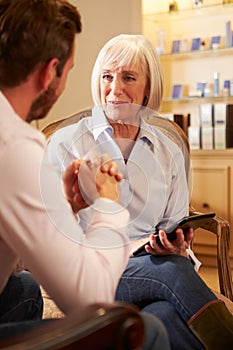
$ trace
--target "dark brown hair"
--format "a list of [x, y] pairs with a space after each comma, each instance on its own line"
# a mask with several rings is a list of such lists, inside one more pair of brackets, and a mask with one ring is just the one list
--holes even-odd
[[17, 86], [26, 80], [29, 75], [34, 71], [39, 64], [44, 63], [55, 57], [60, 61], [57, 67], [57, 75], [60, 76], [67, 60], [71, 54], [76, 33], [80, 33], [82, 28], [80, 15], [77, 9], [66, 0], [0, 0], [0, 89], [10, 88]]

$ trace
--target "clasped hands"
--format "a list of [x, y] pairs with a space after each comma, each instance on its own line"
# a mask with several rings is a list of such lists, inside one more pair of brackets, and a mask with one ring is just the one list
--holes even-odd
[[74, 213], [76, 213], [80, 210], [85, 208], [92, 204], [98, 197], [104, 197], [120, 203], [119, 184], [123, 177], [118, 171], [118, 166], [116, 162], [112, 161], [107, 154], [100, 156], [97, 153], [93, 152], [87, 154], [84, 158], [72, 161], [72, 162], [67, 168], [63, 175], [63, 184], [66, 197], [71, 206]]
[[[107, 154], [100, 156], [96, 153], [90, 153], [82, 159], [74, 160], [67, 168], [63, 176], [63, 181], [66, 197], [71, 206], [74, 213], [89, 206], [99, 197], [104, 197], [116, 201], [120, 203], [119, 183], [123, 177], [118, 171], [118, 166], [116, 162], [112, 161]], [[149, 237], [150, 245], [146, 245], [145, 249], [149, 254], [156, 255], [178, 254], [187, 257], [187, 253], [186, 251], [190, 246], [194, 234], [192, 229], [187, 230], [184, 237], [182, 229], [178, 228], [176, 231], [176, 238], [172, 243], [167, 239], [166, 232], [160, 229], [159, 233], [161, 244], [157, 243], [154, 235], [152, 233]], [[136, 241], [132, 243], [132, 252], [142, 244], [148, 242], [148, 236], [147, 238]]]

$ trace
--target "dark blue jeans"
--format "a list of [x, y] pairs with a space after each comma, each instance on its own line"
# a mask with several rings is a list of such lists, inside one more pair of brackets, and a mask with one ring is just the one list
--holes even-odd
[[3, 291], [0, 295], [0, 340], [10, 335], [14, 335], [25, 328], [27, 329], [32, 327], [30, 324], [31, 320], [35, 320], [35, 325], [41, 322], [43, 311], [43, 300], [40, 289], [38, 285], [35, 281], [30, 273], [26, 271], [21, 272], [13, 275], [9, 278], [8, 282]]
[[144, 328], [145, 334], [144, 339], [143, 350], [171, 350], [169, 338], [166, 329], [161, 321], [150, 313], [142, 312], [141, 315], [143, 319], [144, 324]]
[[116, 300], [131, 302], [135, 304], [142, 310], [153, 314], [162, 320], [168, 332], [172, 349], [180, 350], [195, 349], [205, 349], [202, 345], [189, 329], [186, 323], [192, 316], [208, 302], [216, 299], [216, 297], [194, 270], [193, 266], [189, 260], [181, 256], [176, 255], [164, 256], [158, 256], [146, 255], [139, 257], [129, 259], [127, 267], [123, 274], [117, 289], [116, 296]]
[[[28, 331], [42, 324], [42, 323], [54, 321], [49, 319], [43, 320], [41, 319], [43, 311], [43, 301], [39, 287], [32, 277], [31, 274], [25, 271], [10, 277], [8, 282], [4, 290], [0, 296], [0, 340]], [[143, 350], [170, 350], [170, 347], [167, 332], [162, 322], [150, 314], [142, 313], [145, 330], [145, 340]]]

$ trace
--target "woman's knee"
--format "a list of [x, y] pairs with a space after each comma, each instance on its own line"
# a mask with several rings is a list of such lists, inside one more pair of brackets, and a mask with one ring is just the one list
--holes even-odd
[[145, 335], [144, 340], [143, 350], [161, 350], [159, 349], [169, 350], [170, 348], [169, 338], [166, 330], [165, 327], [161, 321], [156, 317], [151, 314], [144, 312], [141, 313], [143, 319]]

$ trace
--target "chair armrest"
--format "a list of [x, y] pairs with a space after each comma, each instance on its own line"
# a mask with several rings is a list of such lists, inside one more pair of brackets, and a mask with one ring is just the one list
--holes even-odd
[[103, 350], [107, 349], [138, 350], [142, 348], [144, 334], [143, 321], [137, 308], [130, 304], [116, 302], [111, 304], [95, 304], [86, 309], [85, 314], [80, 317], [80, 310], [76, 310], [72, 313], [64, 318], [45, 322], [38, 327], [24, 333], [18, 336], [13, 337], [1, 342], [0, 349], [23, 349], [28, 350], [41, 349], [46, 350], [53, 349], [78, 349], [93, 350], [93, 348]]
[[[222, 294], [228, 298], [233, 301], [233, 287], [231, 271], [230, 260], [229, 256], [230, 238], [230, 226], [228, 221], [220, 217], [216, 216], [209, 220], [207, 224], [201, 226], [201, 228], [213, 233], [217, 236], [217, 261], [219, 280], [220, 290]], [[192, 209], [190, 210], [189, 215], [197, 215], [202, 214]]]

